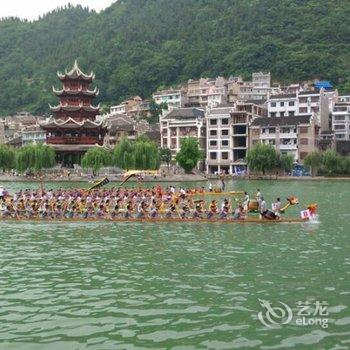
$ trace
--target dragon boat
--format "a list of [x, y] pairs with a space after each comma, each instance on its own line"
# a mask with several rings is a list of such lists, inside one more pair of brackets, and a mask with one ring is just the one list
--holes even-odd
[[109, 217], [101, 218], [96, 217], [84, 218], [80, 217], [68, 218], [52, 218], [30, 217], [31, 218], [22, 217], [18, 218], [14, 217], [0, 217], [0, 221], [9, 222], [17, 221], [20, 222], [24, 221], [31, 222], [43, 222], [47, 223], [68, 222], [104, 222], [127, 223], [135, 222], [144, 223], [168, 223], [172, 222], [177, 223], [205, 223], [242, 224], [248, 224], [252, 223], [257, 224], [271, 224], [294, 223], [304, 223], [309, 221], [309, 219], [303, 218], [284, 217], [277, 220], [273, 220], [256, 217], [248, 217], [244, 219], [238, 219], [228, 218], [224, 219], [214, 218], [209, 219], [205, 218], [183, 218], [177, 217], [167, 218], [163, 217], [155, 218], [122, 218], [124, 217], [116, 218], [107, 218]]

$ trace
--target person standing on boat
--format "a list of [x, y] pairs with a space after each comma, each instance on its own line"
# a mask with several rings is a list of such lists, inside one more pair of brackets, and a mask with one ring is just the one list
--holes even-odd
[[265, 197], [261, 197], [260, 203], [259, 206], [259, 210], [262, 217], [264, 217], [267, 212], [267, 204], [264, 198]]
[[0, 186], [0, 202], [5, 201], [5, 190], [3, 186]]
[[275, 214], [278, 219], [281, 217], [281, 202], [279, 196], [274, 204], [273, 202], [272, 209], [273, 210]]
[[248, 212], [250, 198], [249, 195], [245, 190], [244, 195], [243, 201], [242, 203], [243, 209], [247, 214]]
[[212, 192], [213, 190], [213, 186], [211, 182], [210, 181], [208, 188], [209, 188], [209, 192]]

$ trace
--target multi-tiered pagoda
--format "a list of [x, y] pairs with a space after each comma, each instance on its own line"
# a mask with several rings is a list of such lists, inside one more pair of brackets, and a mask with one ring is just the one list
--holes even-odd
[[64, 74], [57, 73], [59, 79], [63, 85], [62, 90], [57, 90], [53, 87], [54, 94], [59, 97], [60, 101], [57, 106], [49, 106], [53, 114], [46, 122], [41, 124], [42, 128], [46, 130], [47, 138], [47, 144], [52, 145], [57, 155], [57, 160], [66, 166], [73, 166], [73, 164], [80, 164], [81, 157], [88, 149], [98, 145], [102, 145], [105, 133], [105, 129], [101, 121], [96, 120], [100, 107], [92, 105], [92, 99], [99, 94], [97, 88], [90, 90], [89, 88], [95, 76], [93, 72], [89, 74], [84, 74], [78, 66], [76, 60], [73, 67], [68, 73], [66, 69]]

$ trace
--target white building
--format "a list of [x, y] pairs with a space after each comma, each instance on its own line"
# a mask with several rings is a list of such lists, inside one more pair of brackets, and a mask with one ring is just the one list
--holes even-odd
[[298, 101], [297, 94], [280, 94], [276, 95], [271, 95], [267, 101], [268, 117], [276, 117], [293, 116], [298, 114]]
[[277, 94], [281, 91], [279, 87], [272, 87], [271, 84], [271, 76], [270, 72], [266, 73], [262, 72], [256, 72], [252, 73], [252, 99], [255, 100], [266, 100], [273, 94]]
[[206, 168], [208, 174], [224, 172], [231, 174], [237, 173], [246, 168], [246, 157], [249, 145], [249, 125], [253, 119], [265, 116], [267, 112], [264, 104], [258, 104], [255, 102], [248, 102], [238, 101], [234, 103], [219, 105], [208, 110], [206, 118], [207, 120], [207, 164]]
[[181, 147], [181, 139], [188, 137], [194, 137], [198, 139], [200, 149], [205, 150], [205, 139], [206, 135], [205, 122], [205, 113], [203, 109], [195, 108], [174, 108], [174, 109], [160, 117], [161, 148], [169, 148], [174, 157]]
[[231, 113], [233, 113], [235, 109], [235, 105], [226, 105], [218, 106], [208, 110], [207, 117], [207, 139], [206, 170], [208, 174], [219, 173], [223, 171], [227, 173], [231, 173], [231, 166], [233, 162], [233, 154], [232, 150], [233, 146], [231, 118]]
[[153, 98], [157, 104], [166, 103], [169, 107], [173, 107], [177, 108], [184, 107], [188, 101], [186, 91], [183, 89], [171, 89], [167, 90], [164, 90], [158, 91], [153, 94]]
[[340, 102], [335, 103], [332, 112], [332, 129], [335, 136], [336, 141], [350, 140], [350, 98], [348, 99], [345, 97], [340, 96], [339, 99]]
[[126, 107], [125, 103], [120, 104], [115, 106], [111, 106], [110, 109], [110, 114], [125, 114], [126, 112]]

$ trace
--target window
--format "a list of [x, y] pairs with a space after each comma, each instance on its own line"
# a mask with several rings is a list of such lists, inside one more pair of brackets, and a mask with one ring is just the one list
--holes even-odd
[[308, 139], [306, 138], [301, 138], [300, 140], [300, 144], [303, 145], [308, 145]]
[[229, 146], [229, 141], [227, 140], [222, 140], [221, 145], [223, 146], [221, 147], [225, 147]]
[[301, 107], [299, 110], [300, 113], [307, 113], [307, 107]]
[[295, 102], [293, 101], [289, 101], [288, 105], [290, 106], [294, 106], [295, 104]]
[[289, 115], [290, 117], [295, 115], [295, 112], [293, 111], [289, 111], [288, 113], [288, 117]]
[[280, 102], [280, 105], [281, 107], [284, 106], [284, 102]]
[[217, 130], [210, 130], [210, 136], [217, 136]]
[[270, 112], [270, 117], [276, 117], [276, 112]]
[[227, 152], [222, 152], [221, 157], [221, 159], [226, 160], [229, 158], [229, 153]]
[[276, 102], [271, 102], [271, 107], [276, 107]]
[[217, 119], [210, 119], [210, 125], [214, 125], [212, 126], [217, 125]]
[[270, 128], [268, 129], [270, 134], [274, 134], [276, 131], [276, 129], [274, 128]]
[[211, 140], [209, 144], [211, 145], [209, 146], [215, 146], [213, 147], [217, 146], [217, 141], [215, 140]]
[[229, 121], [229, 119], [228, 118], [224, 118], [223, 120], [222, 118], [221, 124], [224, 125], [228, 125]]
[[345, 125], [335, 125], [334, 128], [336, 130], [341, 130], [345, 129]]
[[221, 130], [221, 135], [224, 136], [228, 136], [229, 134], [229, 130], [227, 129], [223, 129], [225, 130]]
[[215, 160], [217, 159], [217, 152], [210, 152], [210, 159]]
[[336, 116], [335, 115], [334, 120], [339, 121], [345, 121], [345, 116]]
[[308, 133], [308, 127], [300, 127], [299, 131], [300, 129], [300, 133]]

